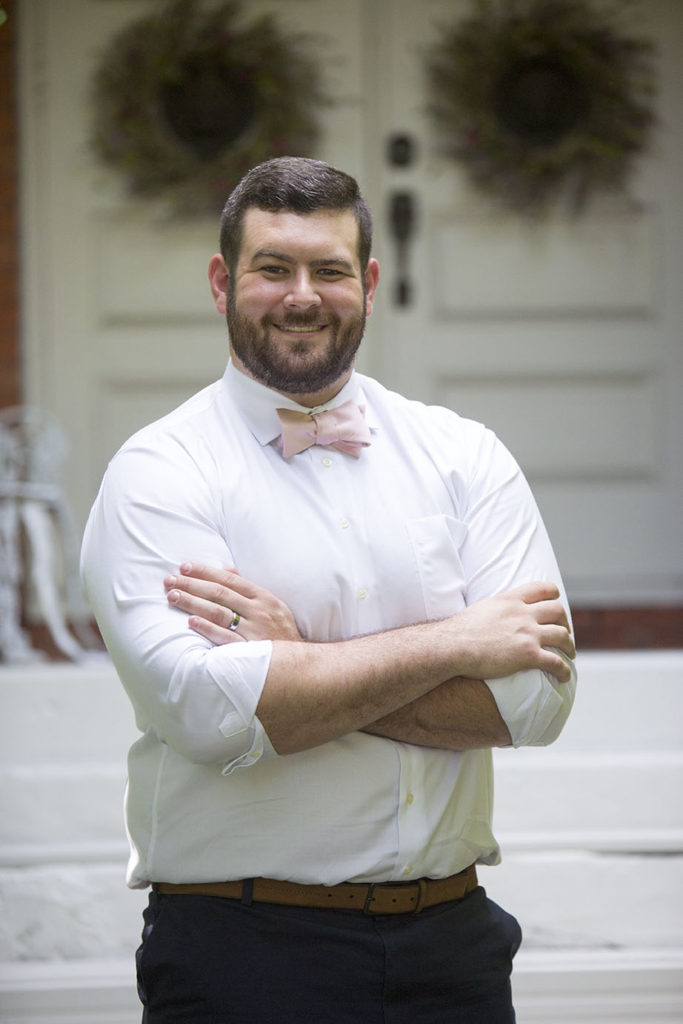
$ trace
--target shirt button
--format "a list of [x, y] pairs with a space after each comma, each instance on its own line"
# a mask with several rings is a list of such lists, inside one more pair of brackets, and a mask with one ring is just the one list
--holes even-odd
[[350, 524], [349, 520], [347, 518], [343, 517], [342, 517], [340, 521], [341, 529], [345, 529], [349, 528]]
[[328, 468], [333, 465], [332, 464], [332, 459], [327, 456], [321, 459], [322, 463], [326, 468]]
[[365, 600], [367, 596], [367, 590], [363, 588], [359, 588], [357, 591], [357, 595], [358, 599], [363, 600]]
[[407, 804], [409, 805], [413, 804], [414, 800], [414, 796], [412, 793], [408, 793], [406, 799]]
[[413, 870], [413, 868], [412, 864], [409, 864], [403, 871], [403, 876], [407, 876], [411, 874]]

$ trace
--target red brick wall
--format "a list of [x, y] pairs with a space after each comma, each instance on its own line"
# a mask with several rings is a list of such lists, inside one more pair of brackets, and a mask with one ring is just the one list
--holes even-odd
[[17, 200], [17, 151], [14, 62], [15, 46], [15, 2], [4, 0], [2, 6], [8, 16], [4, 24], [0, 26], [0, 408], [19, 403], [21, 399], [20, 366], [19, 353]]
[[662, 608], [652, 607], [637, 608], [598, 609], [572, 608], [577, 646], [581, 649], [620, 649], [683, 648], [683, 607]]

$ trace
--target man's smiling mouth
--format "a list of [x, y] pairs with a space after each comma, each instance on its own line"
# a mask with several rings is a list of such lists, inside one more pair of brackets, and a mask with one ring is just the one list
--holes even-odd
[[302, 334], [313, 333], [323, 330], [328, 325], [320, 323], [304, 325], [298, 325], [282, 323], [278, 323], [274, 325], [281, 331], [288, 333], [298, 333]]

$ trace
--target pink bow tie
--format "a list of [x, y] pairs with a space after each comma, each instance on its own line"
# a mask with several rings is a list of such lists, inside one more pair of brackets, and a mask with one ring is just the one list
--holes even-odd
[[284, 457], [288, 458], [301, 452], [314, 445], [330, 446], [352, 455], [358, 458], [362, 449], [370, 444], [371, 433], [364, 420], [364, 409], [350, 400], [336, 408], [318, 413], [308, 414], [286, 409], [276, 409], [282, 428], [282, 452]]

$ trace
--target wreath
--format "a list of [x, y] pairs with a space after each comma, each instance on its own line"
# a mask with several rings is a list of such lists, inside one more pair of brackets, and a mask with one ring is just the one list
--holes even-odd
[[580, 0], [479, 0], [473, 14], [446, 30], [428, 55], [427, 68], [432, 98], [430, 112], [446, 153], [462, 163], [474, 185], [497, 197], [505, 206], [536, 215], [555, 203], [567, 203], [577, 213], [595, 191], [623, 189], [635, 158], [645, 147], [655, 119], [652, 107], [654, 93], [653, 46], [648, 40], [621, 35], [607, 17]]
[[319, 71], [309, 52], [312, 36], [285, 34], [269, 14], [245, 24], [238, 3], [221, 3], [203, 11], [199, 0], [171, 0], [121, 31], [110, 43], [94, 76], [92, 146], [99, 159], [122, 173], [133, 196], [166, 198], [177, 214], [214, 213], [250, 167], [279, 155], [310, 155], [320, 135], [316, 112], [326, 101]]

